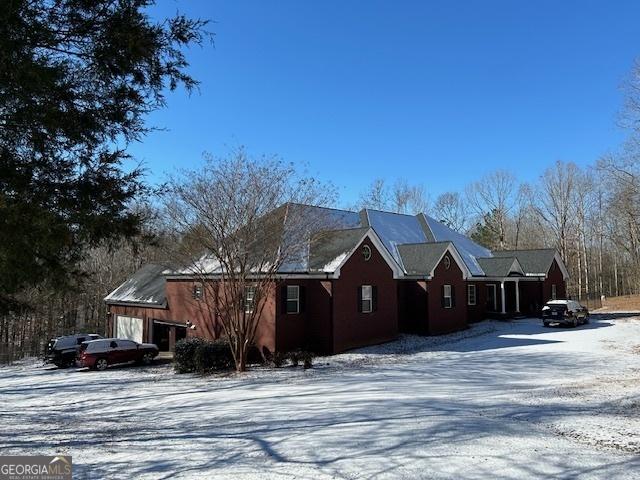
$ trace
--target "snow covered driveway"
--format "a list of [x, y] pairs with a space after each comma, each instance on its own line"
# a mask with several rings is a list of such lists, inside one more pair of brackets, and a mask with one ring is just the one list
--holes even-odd
[[102, 373], [39, 369], [28, 365], [0, 368], [0, 454], [72, 454], [75, 478], [107, 479], [112, 478], [446, 478], [464, 479], [489, 478], [640, 478], [640, 319], [630, 314], [606, 314], [577, 329], [542, 328], [538, 321], [484, 322], [460, 334], [430, 338], [405, 337], [394, 343], [324, 359], [312, 370], [285, 368], [275, 371], [255, 371], [244, 376], [202, 378], [174, 374], [169, 366], [116, 368]]

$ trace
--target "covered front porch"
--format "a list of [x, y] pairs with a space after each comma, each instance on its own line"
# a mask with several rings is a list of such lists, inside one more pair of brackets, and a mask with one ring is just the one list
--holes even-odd
[[516, 316], [537, 314], [542, 305], [542, 300], [541, 296], [542, 290], [542, 283], [538, 278], [516, 277], [504, 277], [506, 278], [485, 279], [484, 285], [485, 291], [485, 311], [487, 315], [493, 315], [497, 317], [503, 318], [518, 317]]

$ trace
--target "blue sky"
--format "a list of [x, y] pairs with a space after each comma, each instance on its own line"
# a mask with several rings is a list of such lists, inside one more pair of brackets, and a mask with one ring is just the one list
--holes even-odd
[[183, 90], [168, 95], [168, 108], [150, 116], [150, 123], [167, 130], [155, 132], [130, 150], [146, 164], [151, 182], [160, 181], [177, 168], [199, 165], [204, 151], [222, 155], [232, 146], [245, 145], [251, 153], [279, 154], [284, 160], [307, 165], [311, 173], [340, 187], [341, 204], [350, 204], [376, 176], [392, 181], [400, 176], [424, 186], [433, 198], [444, 191], [458, 190], [485, 173], [500, 168], [511, 169], [522, 181], [535, 181], [542, 171], [558, 159], [586, 165], [619, 145], [625, 134], [615, 125], [622, 101], [621, 83], [640, 54], [640, 2], [580, 1], [319, 1], [159, 1], [152, 14], [160, 16], [178, 12], [214, 20], [215, 45], [189, 49], [190, 72], [202, 82], [200, 92], [189, 97]]

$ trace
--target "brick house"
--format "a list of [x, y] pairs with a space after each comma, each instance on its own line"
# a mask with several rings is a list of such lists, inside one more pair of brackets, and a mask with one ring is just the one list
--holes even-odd
[[[261, 349], [284, 351], [302, 347], [325, 353], [334, 353], [391, 340], [400, 332], [434, 335], [464, 329], [470, 323], [490, 317], [504, 317], [522, 314], [535, 315], [548, 299], [565, 297], [568, 274], [560, 255], [552, 249], [491, 252], [427, 215], [405, 215], [368, 209], [357, 212], [287, 204], [284, 208], [301, 208], [305, 215], [322, 215], [331, 218], [332, 228], [310, 234], [306, 255], [297, 262], [282, 266], [261, 317], [254, 343]], [[220, 336], [220, 328], [212, 314], [201, 304], [202, 287], [194, 277], [163, 265], [146, 265], [106, 297], [109, 334], [157, 344], [161, 350], [172, 350], [176, 341], [188, 335], [212, 339]]]

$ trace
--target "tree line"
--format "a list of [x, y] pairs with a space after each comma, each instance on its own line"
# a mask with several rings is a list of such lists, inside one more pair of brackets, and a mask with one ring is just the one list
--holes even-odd
[[[508, 250], [550, 248], [556, 248], [564, 260], [570, 274], [568, 293], [573, 298], [582, 300], [598, 298], [602, 295], [614, 296], [640, 293], [640, 156], [636, 156], [632, 150], [633, 146], [626, 146], [621, 154], [606, 156], [592, 165], [582, 167], [572, 162], [558, 161], [543, 171], [535, 182], [520, 182], [511, 171], [497, 170], [468, 185], [461, 191], [445, 192], [432, 199], [419, 187], [410, 187], [403, 181], [388, 185], [381, 179], [374, 180], [369, 188], [360, 195], [356, 208], [370, 208], [394, 211], [398, 213], [426, 213], [458, 232], [466, 235], [491, 250]], [[410, 198], [409, 202], [397, 199]]]
[[[254, 221], [267, 204], [303, 197], [329, 204], [325, 186], [314, 185], [284, 164], [242, 157], [246, 171], [259, 171], [265, 165], [280, 165], [272, 183], [246, 178], [237, 181], [246, 188], [225, 199], [207, 198], [212, 201], [237, 202], [245, 207], [230, 211], [236, 218], [177, 218], [166, 212], [192, 214], [189, 195], [202, 171], [186, 172], [164, 189], [184, 204], [172, 206], [145, 181], [143, 167], [128, 168], [128, 146], [148, 134], [147, 114], [166, 106], [166, 94], [180, 86], [191, 92], [199, 83], [189, 75], [185, 47], [206, 43], [213, 35], [206, 31], [207, 21], [179, 15], [157, 21], [148, 14], [154, 0], [18, 1], [7, 2], [0, 11], [0, 362], [41, 353], [48, 338], [80, 330], [105, 333], [106, 313], [103, 298], [144, 263], [166, 260], [177, 248], [197, 238], [195, 225], [217, 228], [217, 224], [234, 225], [245, 217]], [[640, 288], [640, 71], [637, 65], [628, 78], [621, 123], [630, 133], [628, 142], [619, 150], [585, 167], [569, 162], [556, 162], [531, 183], [520, 182], [511, 172], [500, 170], [489, 174], [458, 192], [448, 192], [430, 200], [427, 188], [400, 180], [392, 184], [376, 179], [354, 207], [369, 207], [406, 213], [425, 212], [491, 249], [558, 248], [570, 271], [569, 293], [575, 298], [636, 293]], [[257, 239], [245, 228], [243, 243], [254, 245]], [[215, 160], [205, 168], [215, 169], [226, 164]], [[247, 310], [237, 309], [243, 323]], [[214, 179], [224, 182], [225, 174]]]

